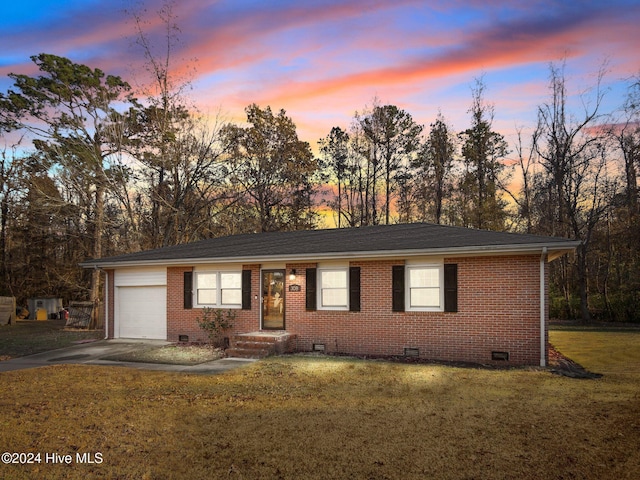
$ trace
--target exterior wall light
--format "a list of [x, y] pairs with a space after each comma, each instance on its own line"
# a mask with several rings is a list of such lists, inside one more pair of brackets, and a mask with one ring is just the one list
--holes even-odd
[[296, 269], [293, 269], [290, 271], [289, 280], [294, 281], [296, 278]]

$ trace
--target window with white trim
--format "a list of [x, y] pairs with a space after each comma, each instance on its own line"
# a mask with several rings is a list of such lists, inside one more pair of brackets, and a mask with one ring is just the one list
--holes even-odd
[[429, 311], [442, 311], [443, 301], [443, 269], [442, 265], [419, 265], [419, 266], [406, 266], [406, 303], [408, 310]]
[[242, 272], [217, 272], [195, 272], [194, 277], [194, 284], [195, 306], [202, 307], [206, 306], [210, 307], [241, 308], [242, 304]]
[[318, 270], [318, 309], [348, 310], [349, 307], [348, 268], [329, 268]]

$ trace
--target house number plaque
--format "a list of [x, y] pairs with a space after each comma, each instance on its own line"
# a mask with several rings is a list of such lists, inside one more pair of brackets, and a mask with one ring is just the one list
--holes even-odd
[[301, 290], [301, 286], [297, 284], [291, 284], [293, 285], [289, 285], [289, 292], [300, 292]]

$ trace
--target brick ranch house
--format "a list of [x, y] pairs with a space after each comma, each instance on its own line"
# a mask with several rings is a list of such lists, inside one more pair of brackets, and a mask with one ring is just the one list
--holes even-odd
[[574, 250], [580, 242], [559, 238], [496, 232], [422, 223], [337, 229], [237, 235], [83, 262], [85, 268], [100, 268], [106, 275], [106, 337], [111, 338], [142, 338], [175, 341], [203, 341], [207, 338], [196, 322], [205, 307], [235, 310], [236, 316], [232, 331], [227, 332], [231, 340], [230, 354], [240, 356], [264, 339], [288, 350], [367, 355], [412, 355], [435, 360], [546, 366], [547, 361], [548, 285], [548, 262]]

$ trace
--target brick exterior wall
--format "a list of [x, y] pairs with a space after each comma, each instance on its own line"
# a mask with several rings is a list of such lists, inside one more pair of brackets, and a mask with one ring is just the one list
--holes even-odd
[[[187, 335], [190, 342], [208, 342], [207, 334], [199, 327], [196, 318], [202, 317], [203, 309], [199, 308], [184, 309], [184, 295], [183, 284], [185, 271], [192, 271], [193, 267], [168, 267], [167, 272], [167, 341], [178, 341], [180, 335]], [[235, 328], [227, 334], [259, 331], [259, 323], [260, 305], [259, 301], [260, 281], [260, 265], [243, 265], [243, 270], [248, 269], [252, 271], [251, 280], [251, 310], [234, 309], [236, 316], [234, 324]]]
[[[444, 262], [458, 264], [458, 311], [454, 313], [444, 312], [392, 312], [392, 266], [405, 264], [403, 260], [350, 261], [349, 266], [359, 266], [361, 270], [361, 312], [319, 310], [305, 311], [305, 269], [317, 267], [315, 263], [291, 263], [286, 265], [285, 331], [297, 335], [297, 351], [311, 351], [314, 343], [325, 344], [325, 352], [364, 355], [403, 355], [405, 347], [419, 349], [419, 356], [427, 359], [491, 364], [540, 365], [540, 299], [540, 255], [514, 255], [510, 256], [486, 256], [463, 258], [445, 258]], [[183, 309], [183, 273], [193, 267], [167, 267], [167, 341], [178, 341], [179, 335], [188, 335], [190, 341], [206, 341], [206, 334], [197, 326], [196, 318], [202, 315], [202, 308]], [[232, 333], [246, 333], [260, 330], [260, 264], [242, 266], [251, 270], [251, 310], [236, 310], [237, 315]], [[110, 272], [109, 326], [113, 333], [113, 272]], [[509, 352], [509, 361], [492, 361], [492, 351]], [[300, 292], [288, 291], [288, 283], [301, 285]], [[288, 276], [291, 269], [296, 269], [296, 280], [290, 282]], [[545, 278], [549, 275], [545, 263]], [[548, 300], [545, 315], [548, 320]]]
[[[540, 256], [485, 257], [445, 259], [445, 263], [458, 263], [458, 312], [392, 312], [391, 278], [393, 265], [402, 265], [403, 261], [350, 262], [350, 266], [361, 266], [361, 312], [325, 311], [321, 310], [308, 312], [304, 308], [304, 284], [301, 293], [289, 293], [287, 300], [287, 331], [297, 335], [297, 348], [304, 351], [311, 350], [314, 343], [323, 343], [327, 352], [376, 355], [403, 355], [405, 347], [418, 348], [420, 357], [438, 360], [483, 363], [506, 363], [516, 365], [540, 365], [539, 288]], [[509, 362], [492, 361], [492, 351], [509, 352]], [[298, 265], [290, 265], [299, 271], [304, 270]]]

